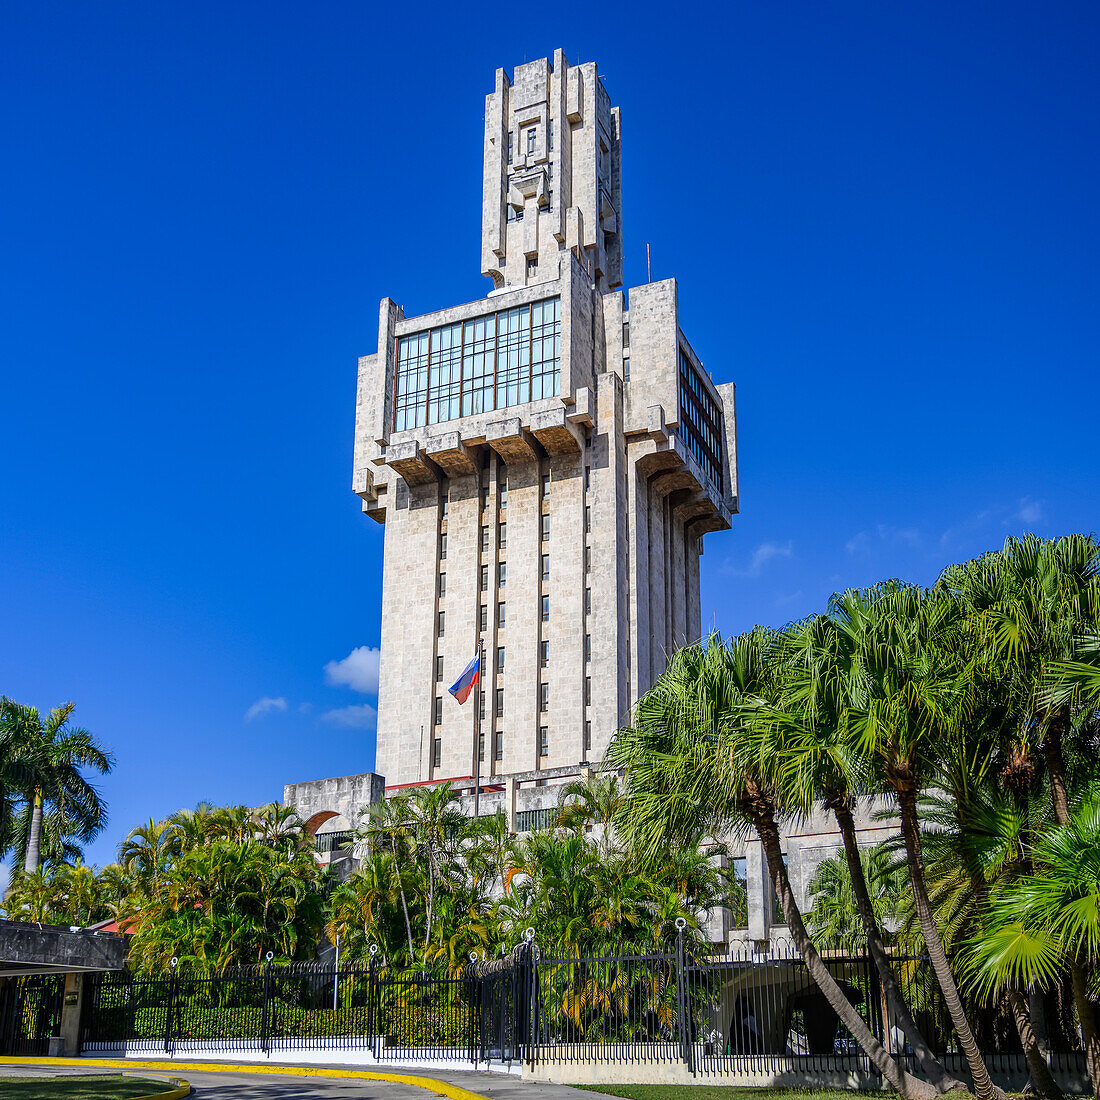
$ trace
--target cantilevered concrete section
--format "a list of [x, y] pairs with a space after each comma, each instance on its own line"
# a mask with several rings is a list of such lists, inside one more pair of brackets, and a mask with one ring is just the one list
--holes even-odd
[[[620, 121], [592, 63], [571, 68], [560, 53], [497, 76], [485, 110], [482, 269], [496, 287], [489, 298], [410, 318], [388, 297], [381, 302], [377, 351], [360, 359], [353, 484], [367, 514], [385, 526], [377, 769], [391, 786], [476, 774], [489, 778], [548, 770], [599, 759], [635, 700], [664, 669], [668, 653], [700, 635], [699, 557], [705, 533], [728, 529], [738, 506], [734, 386], [716, 385], [680, 325], [677, 283], [671, 279], [622, 292]], [[484, 649], [482, 693], [460, 708], [446, 691], [481, 644]]]
[[124, 937], [114, 933], [6, 920], [0, 920], [0, 977], [12, 977], [36, 974], [85, 972], [121, 969], [125, 964], [127, 946]]

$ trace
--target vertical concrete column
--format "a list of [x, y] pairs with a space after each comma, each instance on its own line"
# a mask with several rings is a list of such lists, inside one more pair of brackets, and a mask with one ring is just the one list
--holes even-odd
[[384, 569], [378, 726], [386, 735], [378, 738], [377, 771], [385, 775], [391, 785], [427, 779], [421, 772], [420, 729], [424, 725], [424, 741], [428, 744], [433, 726], [434, 664], [437, 623], [437, 578], [440, 562], [440, 504], [438, 483], [410, 487], [395, 475], [394, 505], [388, 508], [384, 547]]
[[65, 974], [64, 993], [60, 1027], [61, 1037], [63, 1041], [63, 1056], [74, 1057], [79, 1053], [80, 1031], [84, 986], [84, 974], [74, 972]]
[[747, 844], [745, 849], [748, 922], [749, 939], [760, 941], [767, 940], [770, 921], [766, 909], [772, 894], [769, 877], [761, 843], [757, 840]]
[[494, 761], [493, 774], [532, 770], [537, 764], [537, 739], [538, 644], [540, 636], [540, 588], [538, 577], [540, 546], [540, 468], [538, 460], [512, 461], [508, 459], [504, 471], [507, 476], [507, 506], [500, 511], [501, 519], [507, 523], [507, 547], [500, 555], [508, 563], [507, 582], [499, 597], [507, 604], [507, 625], [500, 633], [497, 643], [505, 646], [506, 656], [505, 674], [496, 681], [503, 685], [505, 694], [504, 753], [502, 761]]
[[550, 594], [550, 623], [541, 625], [544, 638], [549, 639], [549, 668], [538, 672], [550, 685], [550, 713], [539, 713], [537, 725], [548, 725], [549, 756], [537, 759], [531, 766], [546, 768], [575, 764], [583, 758], [584, 703], [583, 696], [584, 676], [592, 669], [584, 662], [584, 636], [591, 626], [584, 621], [584, 594], [594, 575], [584, 573], [584, 500], [583, 454], [563, 454], [550, 457], [547, 464], [551, 479], [548, 506], [551, 539], [539, 548], [550, 555], [550, 583], [540, 589]]
[[[436, 732], [443, 737], [441, 761], [434, 778], [475, 774], [475, 718], [477, 699], [473, 692], [465, 704], [459, 704], [447, 691], [476, 652], [478, 641], [480, 534], [480, 476], [476, 473], [448, 479], [448, 557], [439, 562], [437, 571], [446, 573], [446, 595], [441, 597], [439, 605], [446, 612], [446, 630], [436, 653], [443, 658], [443, 681], [433, 681], [433, 696], [442, 697], [444, 722]], [[421, 774], [427, 777], [430, 754], [422, 763]]]
[[505, 802], [504, 806], [507, 819], [507, 826], [510, 833], [516, 833], [517, 829], [516, 815], [517, 811], [517, 782], [514, 775], [508, 775], [505, 782]]

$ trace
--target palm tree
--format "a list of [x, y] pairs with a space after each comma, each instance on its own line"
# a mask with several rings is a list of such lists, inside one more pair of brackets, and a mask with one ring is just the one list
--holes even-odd
[[408, 806], [410, 812], [412, 841], [417, 850], [424, 854], [428, 870], [428, 893], [424, 940], [425, 952], [432, 937], [436, 888], [442, 880], [441, 863], [456, 851], [468, 828], [468, 820], [459, 808], [459, 797], [448, 782], [434, 787], [417, 787], [411, 795]]
[[[850, 948], [866, 935], [865, 925], [846, 855], [839, 854], [823, 860], [817, 867], [808, 889], [813, 899], [807, 918], [816, 942], [828, 948]], [[866, 890], [871, 902], [875, 926], [881, 930], [899, 925], [903, 898], [908, 889], [908, 878], [904, 869], [897, 866], [886, 847], [878, 845], [871, 848], [860, 848], [858, 855]]]
[[1070, 970], [1074, 1000], [1094, 1096], [1100, 1096], [1100, 1034], [1086, 976], [1100, 956], [1100, 796], [1094, 794], [1072, 813], [1069, 823], [1051, 830], [1037, 840], [1030, 851], [1035, 871], [1010, 885], [993, 890], [984, 929], [970, 941], [968, 964], [974, 986], [987, 995], [1030, 987], [1033, 982], [1045, 987], [1055, 983], [1066, 969]]
[[112, 756], [97, 744], [92, 734], [81, 728], [69, 727], [68, 722], [75, 708], [73, 703], [67, 703], [50, 711], [44, 720], [36, 708], [5, 699], [0, 710], [0, 726], [5, 730], [2, 739], [17, 746], [17, 765], [22, 778], [17, 789], [26, 802], [20, 832], [25, 841], [24, 871], [32, 874], [42, 861], [44, 829], [48, 832], [52, 858], [59, 858], [75, 847], [67, 838], [88, 841], [106, 824], [106, 807], [95, 787], [84, 778], [81, 768], [89, 768], [102, 774], [109, 774], [114, 762]]
[[134, 828], [120, 845], [118, 852], [118, 862], [134, 887], [148, 896], [155, 895], [159, 889], [161, 878], [173, 855], [179, 854], [175, 841], [175, 825], [170, 821], [160, 821], [150, 818], [145, 824]]
[[584, 779], [574, 781], [563, 786], [559, 794], [559, 810], [556, 823], [563, 828], [581, 830], [594, 826], [600, 827], [600, 847], [605, 859], [610, 855], [613, 841], [613, 821], [621, 806], [622, 794], [618, 775], [613, 772], [602, 777], [590, 772]]
[[410, 809], [408, 795], [398, 795], [370, 805], [361, 810], [362, 825], [358, 834], [372, 846], [383, 848], [388, 847], [393, 858], [404, 921], [410, 964], [416, 955], [402, 866], [409, 858]]
[[[870, 789], [871, 762], [856, 749], [852, 735], [851, 711], [862, 703], [864, 663], [859, 652], [859, 625], [862, 615], [835, 614], [814, 616], [785, 630], [778, 638], [777, 657], [784, 665], [779, 706], [759, 711], [761, 720], [772, 725], [778, 741], [774, 777], [784, 793], [784, 800], [808, 814], [817, 799], [834, 815], [842, 840], [852, 900], [892, 1016], [916, 1054], [924, 1072], [941, 1093], [962, 1087], [962, 1083], [948, 1074], [916, 1024], [892, 968], [858, 846], [854, 814], [857, 798]], [[849, 609], [857, 604], [848, 593]]]
[[940, 583], [963, 600], [990, 644], [1004, 659], [1003, 675], [1010, 676], [1026, 700], [1018, 736], [1020, 752], [1026, 755], [1036, 751], [1044, 762], [1056, 821], [1063, 825], [1069, 821], [1070, 809], [1066, 769], [1066, 741], [1071, 733], [1071, 711], [1066, 699], [1045, 694], [1053, 667], [1073, 659], [1078, 638], [1100, 626], [1100, 544], [1092, 537], [1075, 534], [1048, 541], [1033, 535], [1006, 540], [1003, 550], [945, 571]]
[[666, 671], [637, 703], [635, 725], [618, 733], [609, 748], [608, 763], [626, 769], [626, 801], [622, 817], [628, 839], [644, 848], [691, 834], [702, 825], [751, 823], [763, 845], [772, 883], [792, 938], [810, 974], [831, 1007], [888, 1082], [904, 1097], [932, 1097], [936, 1088], [902, 1071], [852, 1006], [813, 945], [793, 893], [782, 854], [778, 818], [784, 808], [771, 781], [776, 749], [773, 723], [760, 721], [761, 712], [773, 713], [781, 688], [774, 633], [758, 628], [727, 643], [712, 635], [707, 645], [688, 646], [673, 655]]
[[830, 614], [854, 640], [853, 659], [858, 665], [858, 689], [852, 693], [848, 719], [854, 748], [873, 763], [883, 789], [897, 800], [916, 916], [931, 964], [980, 1100], [1003, 1098], [1003, 1092], [993, 1084], [967, 1017], [937, 926], [929, 898], [918, 812], [918, 798], [923, 785], [938, 774], [942, 761], [950, 759], [965, 736], [974, 698], [974, 669], [962, 645], [965, 624], [960, 603], [944, 590], [930, 592], [894, 581], [865, 591], [851, 590], [832, 600]]

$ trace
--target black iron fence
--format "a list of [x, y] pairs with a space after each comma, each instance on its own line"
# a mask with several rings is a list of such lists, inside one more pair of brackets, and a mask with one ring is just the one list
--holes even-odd
[[50, 1038], [59, 1037], [64, 986], [64, 975], [35, 975], [20, 977], [0, 978], [0, 1055], [39, 1056], [48, 1054]]
[[[455, 971], [442, 968], [399, 969], [374, 960], [370, 964], [265, 966], [206, 975], [180, 970], [152, 977], [113, 972], [88, 977], [82, 1020], [83, 1052], [118, 1050], [213, 1053], [253, 1050], [364, 1049], [379, 1060], [478, 1064], [487, 1062], [683, 1064], [691, 1074], [756, 1077], [805, 1072], [876, 1073], [791, 946], [773, 945], [763, 954], [748, 944], [722, 956], [693, 954], [679, 937], [657, 948], [612, 956], [584, 956], [527, 942], [497, 962], [476, 961]], [[912, 1071], [920, 1072], [867, 952], [859, 949], [822, 952], [822, 961], [845, 998], [880, 1043]], [[954, 1037], [940, 992], [925, 957], [897, 955], [891, 965], [909, 1009], [933, 1050], [942, 1056], [955, 1053]], [[975, 1025], [986, 1053], [1017, 1065], [1019, 1046], [1008, 1015], [975, 1009]], [[1055, 1007], [1048, 1015], [1048, 1049], [1076, 1057], [1077, 1043], [1071, 1017], [1063, 1029]]]

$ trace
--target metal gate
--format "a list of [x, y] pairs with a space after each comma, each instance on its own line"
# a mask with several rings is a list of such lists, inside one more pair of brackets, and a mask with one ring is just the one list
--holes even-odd
[[20, 1056], [46, 1055], [49, 1051], [49, 1039], [59, 1036], [64, 992], [64, 975], [34, 975], [0, 980], [0, 1054]]

